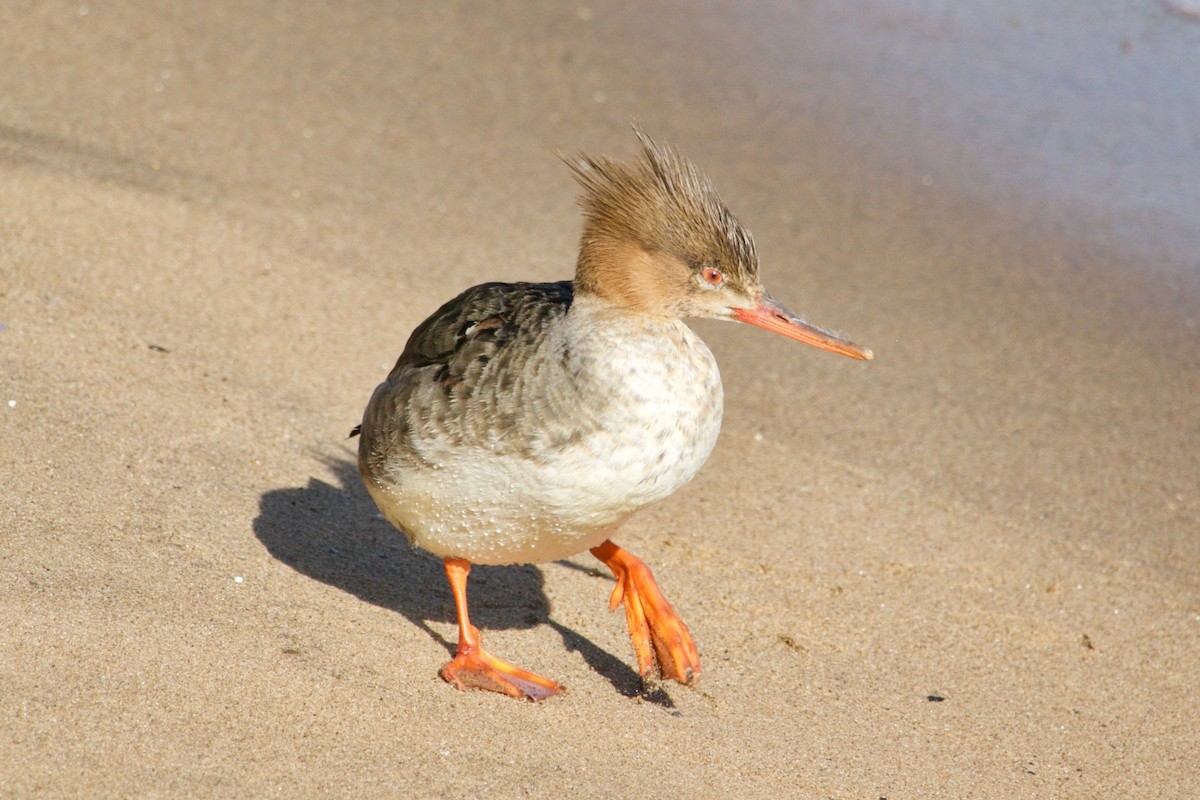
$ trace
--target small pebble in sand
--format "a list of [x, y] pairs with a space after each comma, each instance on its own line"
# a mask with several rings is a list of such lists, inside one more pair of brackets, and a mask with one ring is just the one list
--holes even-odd
[[9, 399], [11, 400], [8, 400], [7, 404], [9, 408], [15, 408], [18, 402], [14, 399]]
[[244, 579], [242, 576], [235, 576], [234, 579], [235, 584], [239, 584], [243, 583]]

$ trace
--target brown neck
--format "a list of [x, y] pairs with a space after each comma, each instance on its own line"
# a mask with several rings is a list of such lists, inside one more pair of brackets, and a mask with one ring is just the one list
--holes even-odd
[[646, 313], [675, 316], [680, 302], [686, 297], [688, 291], [689, 271], [680, 259], [662, 252], [650, 252], [636, 243], [599, 237], [591, 238], [585, 236], [578, 259], [574, 287], [576, 294], [596, 296], [614, 305]]

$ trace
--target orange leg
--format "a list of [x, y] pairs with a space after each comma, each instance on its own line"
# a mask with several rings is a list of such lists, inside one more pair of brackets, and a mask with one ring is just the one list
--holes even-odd
[[562, 693], [562, 687], [553, 681], [519, 668], [489, 654], [483, 649], [480, 632], [470, 623], [467, 609], [466, 586], [471, 564], [464, 559], [446, 558], [444, 562], [446, 572], [455, 600], [459, 630], [459, 638], [456, 657], [441, 668], [439, 675], [460, 690], [477, 689], [497, 692], [514, 697], [537, 701]]
[[608, 566], [616, 578], [616, 585], [610, 597], [609, 606], [612, 611], [624, 603], [627, 622], [637, 659], [640, 674], [646, 678], [656, 664], [663, 679], [672, 679], [688, 685], [694, 685], [700, 671], [698, 652], [688, 629], [659, 590], [650, 569], [640, 560], [608, 540], [592, 549], [591, 553]]

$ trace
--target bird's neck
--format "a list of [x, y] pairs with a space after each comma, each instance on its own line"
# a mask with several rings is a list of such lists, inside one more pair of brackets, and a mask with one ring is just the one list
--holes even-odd
[[652, 252], [633, 242], [589, 235], [585, 233], [579, 255], [574, 282], [576, 296], [591, 296], [617, 307], [659, 316], [678, 316], [677, 308], [681, 299], [687, 296], [688, 270], [680, 260], [664, 252]]

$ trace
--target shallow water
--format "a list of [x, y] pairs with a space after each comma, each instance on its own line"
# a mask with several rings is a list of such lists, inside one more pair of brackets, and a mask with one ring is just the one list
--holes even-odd
[[[737, 18], [744, 36], [758, 39], [762, 59], [745, 66], [777, 85], [770, 91], [782, 97], [800, 87], [824, 114], [840, 116], [849, 138], [847, 151], [874, 153], [881, 169], [905, 169], [926, 186], [951, 187], [996, 207], [1048, 215], [1142, 252], [1167, 253], [1178, 269], [1195, 273], [1200, 264], [1193, 254], [1200, 240], [1200, 24], [1192, 3], [1137, 2], [1084, 4], [1060, 0], [990, 4], [870, 0], [857, 4], [816, 3], [797, 10], [783, 4], [742, 6]], [[803, 47], [796, 47], [797, 31], [803, 31]]]

